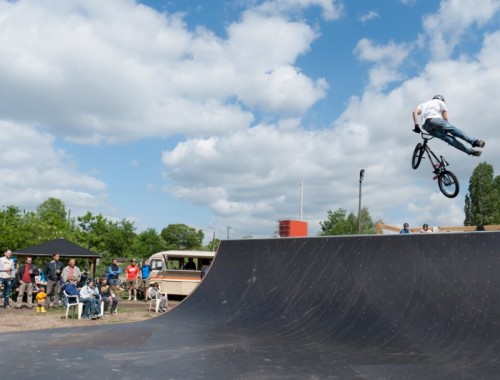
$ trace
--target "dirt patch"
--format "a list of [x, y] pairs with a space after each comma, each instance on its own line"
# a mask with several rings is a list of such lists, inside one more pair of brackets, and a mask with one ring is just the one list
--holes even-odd
[[[45, 313], [37, 313], [35, 308], [30, 310], [24, 307], [21, 309], [14, 309], [15, 303], [11, 301], [11, 309], [6, 309], [0, 308], [0, 333], [56, 328], [82, 326], [117, 323], [136, 322], [154, 318], [162, 314], [162, 313], [155, 314], [154, 310], [148, 310], [149, 302], [121, 300], [118, 304], [117, 314], [110, 316], [106, 316], [96, 320], [80, 320], [71, 318], [71, 308], [68, 319], [65, 319], [66, 309], [60, 308], [58, 310], [50, 309]], [[169, 311], [180, 302], [176, 301], [169, 301]]]

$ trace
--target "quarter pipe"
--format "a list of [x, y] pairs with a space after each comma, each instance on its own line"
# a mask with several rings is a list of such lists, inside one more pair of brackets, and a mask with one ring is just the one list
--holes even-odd
[[194, 293], [166, 315], [139, 323], [0, 334], [2, 371], [13, 378], [62, 379], [72, 378], [99, 379], [473, 379], [497, 379], [500, 375], [500, 232], [477, 232], [476, 233], [273, 239], [224, 241], [208, 274]]

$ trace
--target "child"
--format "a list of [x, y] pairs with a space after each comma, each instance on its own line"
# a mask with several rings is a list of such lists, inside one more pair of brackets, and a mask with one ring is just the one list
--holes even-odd
[[166, 312], [168, 309], [168, 297], [165, 293], [161, 293], [159, 288], [159, 284], [158, 283], [154, 283], [148, 290], [150, 298], [153, 299], [160, 299], [159, 311], [162, 312]]
[[40, 312], [44, 313], [46, 312], [45, 307], [45, 303], [47, 295], [45, 291], [45, 287], [40, 285], [39, 290], [36, 296], [37, 307], [36, 308], [36, 312]]

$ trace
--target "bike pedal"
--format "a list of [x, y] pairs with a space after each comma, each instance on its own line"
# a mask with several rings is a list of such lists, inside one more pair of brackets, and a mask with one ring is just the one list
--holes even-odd
[[439, 176], [437, 175], [433, 177], [433, 180], [435, 180], [439, 178]]

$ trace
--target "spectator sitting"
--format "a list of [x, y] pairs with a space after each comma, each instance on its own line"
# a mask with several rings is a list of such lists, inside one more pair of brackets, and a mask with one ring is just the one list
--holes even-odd
[[429, 227], [427, 223], [425, 223], [420, 231], [422, 233], [432, 233], [433, 231], [429, 229]]
[[86, 285], [80, 289], [80, 300], [84, 305], [83, 315], [82, 318], [85, 319], [97, 319], [99, 314], [100, 305], [99, 304], [99, 291], [95, 288], [93, 279], [89, 279]]
[[476, 228], [476, 231], [485, 231], [485, 228], [483, 224], [478, 224]]
[[160, 299], [159, 311], [162, 312], [166, 312], [168, 309], [168, 296], [165, 294], [161, 293], [158, 283], [154, 283], [148, 290], [149, 295], [151, 299]]
[[184, 268], [182, 269], [189, 270], [196, 270], [196, 265], [193, 260], [193, 258], [188, 258], [188, 259], [187, 263], [184, 264]]
[[409, 224], [408, 223], [404, 223], [403, 229], [400, 232], [400, 234], [410, 234]]
[[64, 290], [68, 296], [78, 296], [79, 294], [78, 287], [77, 289], [78, 278], [74, 276], [69, 279], [69, 280], [64, 286]]
[[43, 285], [39, 287], [39, 290], [36, 296], [37, 307], [36, 308], [36, 312], [40, 312], [45, 313], [46, 311], [45, 306], [45, 302], [47, 297], [47, 293], [45, 291], [45, 285], [44, 287]]
[[116, 314], [116, 309], [118, 302], [118, 298], [111, 291], [111, 287], [107, 282], [107, 278], [103, 278], [99, 287], [99, 291], [101, 298], [104, 303], [103, 312], [104, 316], [107, 316], [108, 314], [109, 305], [111, 304], [111, 308], [110, 312], [112, 315]]

